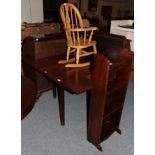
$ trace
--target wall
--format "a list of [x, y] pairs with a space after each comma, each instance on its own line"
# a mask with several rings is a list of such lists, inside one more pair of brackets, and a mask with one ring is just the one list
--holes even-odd
[[[88, 9], [88, 0], [81, 0], [81, 13], [83, 16], [85, 12], [89, 12], [87, 13], [93, 16], [98, 16], [99, 18], [103, 18], [100, 16], [101, 10], [101, 6], [104, 5], [112, 5], [113, 8], [112, 13], [112, 19], [114, 19], [119, 16], [118, 15], [119, 10], [122, 11], [128, 10], [132, 12], [133, 14], [134, 10], [134, 0], [98, 0], [98, 3], [97, 12], [93, 13], [87, 11]], [[30, 22], [42, 22], [43, 20], [43, 0], [21, 0], [21, 21]], [[78, 0], [67, 0], [70, 2], [76, 1]]]
[[81, 14], [84, 15], [84, 12], [88, 12], [88, 14], [92, 14], [94, 16], [99, 16], [100, 18], [101, 9], [102, 5], [111, 5], [112, 7], [112, 18], [114, 19], [118, 17], [118, 14], [119, 10], [123, 12], [124, 11], [128, 10], [132, 13], [130, 14], [131, 16], [134, 11], [134, 0], [98, 0], [97, 12], [92, 13], [87, 11], [88, 9], [88, 1], [90, 0], [81, 0]]
[[27, 22], [32, 23], [39, 22], [43, 22], [43, 0], [21, 0], [21, 22]]

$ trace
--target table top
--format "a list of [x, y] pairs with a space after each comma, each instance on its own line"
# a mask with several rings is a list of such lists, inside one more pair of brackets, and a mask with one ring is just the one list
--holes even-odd
[[[26, 59], [23, 58], [23, 63], [26, 63], [39, 72], [47, 78], [55, 83], [60, 85], [61, 86], [65, 89], [73, 93], [78, 94], [79, 94], [86, 91], [91, 90], [92, 86], [92, 80], [90, 70], [90, 66], [81, 68], [67, 68], [66, 69], [65, 64], [58, 64], [58, 61], [61, 60], [65, 59], [65, 55], [61, 55], [63, 56], [50, 57], [42, 59], [35, 61], [30, 61]], [[117, 70], [124, 65], [129, 63], [130, 64], [131, 63], [131, 59], [129, 59], [130, 55], [133, 55], [126, 49], [120, 50], [120, 52], [116, 52], [116, 50], [110, 49], [104, 52], [107, 57], [109, 60], [109, 64], [111, 69], [112, 67], [112, 70]], [[116, 53], [120, 53], [119, 56], [119, 58], [116, 54]]]
[[46, 58], [33, 62], [26, 59], [23, 59], [24, 63], [26, 63], [42, 74], [47, 78], [55, 83], [60, 85], [64, 87], [64, 88], [72, 93], [79, 94], [86, 91], [91, 89], [92, 85], [91, 82], [90, 67], [76, 68], [67, 68], [66, 69], [65, 64], [58, 64], [58, 60], [63, 59], [63, 55], [62, 57], [50, 57]]

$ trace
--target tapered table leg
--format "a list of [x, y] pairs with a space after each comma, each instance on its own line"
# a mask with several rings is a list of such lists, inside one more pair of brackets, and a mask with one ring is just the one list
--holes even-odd
[[59, 107], [60, 121], [61, 125], [64, 126], [65, 124], [65, 117], [64, 104], [64, 88], [59, 85], [58, 88], [58, 93]]
[[54, 84], [53, 93], [53, 97], [56, 98], [56, 93], [57, 89], [55, 85]]

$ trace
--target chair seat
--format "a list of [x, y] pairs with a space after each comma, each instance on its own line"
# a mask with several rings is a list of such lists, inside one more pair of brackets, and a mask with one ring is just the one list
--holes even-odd
[[92, 40], [94, 41], [90, 41], [90, 44], [88, 40], [85, 41], [85, 42], [82, 40], [80, 40], [79, 44], [78, 42], [74, 44], [71, 44], [67, 42], [67, 46], [70, 46], [72, 48], [85, 48], [90, 47], [94, 45], [96, 45], [96, 41]]

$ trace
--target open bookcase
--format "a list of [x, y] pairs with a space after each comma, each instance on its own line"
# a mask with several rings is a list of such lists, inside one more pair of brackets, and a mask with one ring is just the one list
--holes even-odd
[[101, 152], [102, 150], [100, 143], [104, 140], [105, 140], [115, 131], [116, 131], [120, 134], [121, 134], [121, 130], [119, 129], [119, 125], [123, 108], [124, 103], [129, 80], [130, 70], [132, 63], [132, 58], [133, 56], [131, 51], [125, 49], [119, 50], [108, 49], [108, 50], [104, 52], [104, 55], [99, 54], [95, 56], [93, 71], [92, 77], [93, 81], [93, 89], [92, 87], [90, 102], [88, 108], [88, 116], [87, 137], [88, 141], [95, 145]]

